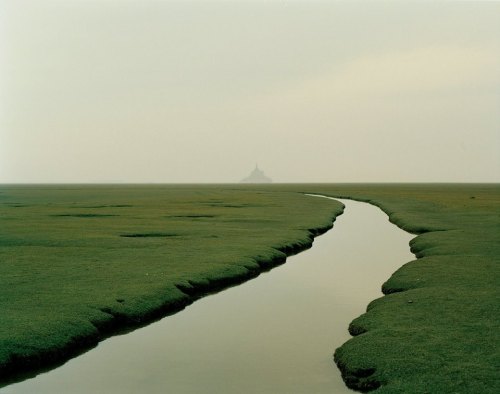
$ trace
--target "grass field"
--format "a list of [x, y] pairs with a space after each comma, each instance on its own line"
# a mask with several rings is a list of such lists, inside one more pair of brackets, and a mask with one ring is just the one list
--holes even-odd
[[31, 371], [65, 360], [94, 345], [102, 338], [123, 329], [141, 325], [182, 308], [204, 293], [244, 281], [271, 267], [284, 262], [286, 256], [311, 246], [313, 236], [331, 227], [333, 218], [343, 210], [339, 203], [288, 192], [244, 191], [228, 186], [1, 186], [0, 191], [0, 380], [3, 384], [20, 377], [18, 372]]
[[356, 336], [336, 351], [335, 359], [348, 385], [359, 390], [374, 390], [378, 393], [500, 393], [499, 313], [500, 207], [500, 185], [323, 185], [175, 186], [49, 186], [1, 186], [0, 191], [0, 311], [0, 374], [4, 383], [19, 370], [32, 370], [51, 361], [63, 360], [123, 327], [137, 325], [181, 308], [205, 292], [252, 278], [261, 271], [284, 261], [286, 255], [310, 246], [312, 234], [326, 230], [342, 207], [330, 201], [302, 196], [304, 192], [351, 198], [372, 203], [383, 209], [398, 226], [417, 235], [410, 245], [418, 259], [402, 266], [383, 286], [385, 296], [371, 303], [367, 313], [353, 321], [348, 330]]

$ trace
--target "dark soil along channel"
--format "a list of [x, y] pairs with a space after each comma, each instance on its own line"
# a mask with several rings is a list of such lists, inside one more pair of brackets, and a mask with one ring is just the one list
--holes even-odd
[[337, 219], [334, 229], [315, 239], [313, 248], [288, 259], [286, 264], [242, 285], [202, 299], [177, 314], [125, 335], [113, 337], [99, 344], [97, 348], [70, 361], [61, 367], [32, 379], [3, 388], [2, 393], [146, 393], [235, 393], [337, 393], [348, 392], [332, 359], [333, 350], [350, 338], [347, 328], [352, 319], [363, 313], [369, 301], [381, 296], [380, 286], [398, 267], [415, 257], [410, 253], [408, 243], [412, 236], [393, 226], [379, 209], [368, 204], [342, 200], [346, 205], [345, 213]]

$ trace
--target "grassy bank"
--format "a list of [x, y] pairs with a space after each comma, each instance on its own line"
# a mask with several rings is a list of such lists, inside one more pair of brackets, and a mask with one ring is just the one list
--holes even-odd
[[417, 235], [410, 244], [418, 259], [403, 265], [383, 286], [385, 296], [370, 303], [367, 313], [354, 320], [348, 328], [354, 337], [335, 352], [335, 359], [347, 384], [352, 388], [380, 393], [500, 393], [499, 313], [500, 185], [322, 185], [214, 186], [66, 186], [0, 187], [0, 311], [0, 380], [4, 383], [21, 371], [33, 371], [52, 362], [58, 362], [94, 345], [102, 338], [124, 328], [136, 326], [182, 308], [206, 292], [243, 281], [283, 261], [286, 255], [310, 246], [312, 235], [328, 228], [333, 217], [341, 212], [340, 206], [332, 201], [303, 196], [304, 192], [351, 198], [371, 203], [383, 209], [398, 226]]
[[341, 204], [285, 191], [244, 190], [228, 186], [1, 186], [0, 191], [0, 381], [4, 384], [21, 377], [20, 372], [35, 372], [42, 368], [65, 360], [92, 346], [105, 337], [121, 330], [140, 325], [181, 309], [203, 294], [255, 277], [262, 271], [284, 262], [286, 256], [311, 246], [313, 236], [331, 227], [333, 218], [341, 212]]
[[498, 286], [500, 280], [500, 185], [314, 185], [300, 190], [336, 196], [341, 196], [369, 202], [382, 208], [398, 226], [418, 236], [412, 240], [411, 247], [418, 259], [406, 264], [382, 285], [385, 296], [372, 302], [368, 307], [367, 313], [354, 320], [349, 329], [354, 338], [335, 351], [335, 360], [342, 372], [344, 380], [352, 388], [365, 391], [374, 390], [379, 393], [500, 393], [500, 300]]

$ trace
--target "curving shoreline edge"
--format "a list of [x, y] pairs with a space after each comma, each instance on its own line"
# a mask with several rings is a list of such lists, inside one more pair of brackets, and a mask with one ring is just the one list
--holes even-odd
[[149, 310], [144, 310], [140, 316], [131, 317], [124, 314], [119, 314], [107, 308], [99, 309], [109, 317], [103, 320], [91, 322], [95, 330], [86, 334], [70, 338], [66, 343], [46, 349], [40, 349], [37, 353], [24, 356], [16, 354], [11, 356], [7, 363], [0, 365], [0, 388], [18, 382], [34, 377], [39, 374], [53, 369], [78, 356], [94, 348], [102, 341], [115, 335], [122, 334], [143, 327], [168, 316], [179, 312], [199, 299], [205, 296], [216, 293], [241, 284], [285, 263], [287, 258], [313, 247], [314, 238], [323, 234], [333, 228], [336, 218], [344, 213], [344, 206], [334, 212], [327, 225], [311, 228], [304, 232], [304, 237], [289, 244], [272, 248], [277, 252], [270, 259], [258, 258], [254, 259], [259, 267], [249, 267], [235, 275], [207, 278], [202, 281], [188, 281], [184, 283], [178, 283], [174, 286], [179, 290], [179, 297], [166, 299], [160, 306]]
[[332, 196], [366, 202], [378, 207], [388, 215], [391, 223], [408, 232], [417, 235], [410, 242], [410, 250], [417, 258], [398, 268], [382, 286], [383, 296], [370, 302], [365, 313], [353, 320], [349, 326], [349, 332], [353, 337], [334, 352], [334, 360], [340, 370], [347, 386], [357, 391], [383, 393], [418, 392], [462, 393], [476, 392], [496, 394], [500, 388], [496, 366], [498, 358], [498, 305], [495, 301], [498, 290], [499, 247], [498, 232], [500, 205], [498, 185], [452, 185], [416, 185], [356, 186], [346, 185], [328, 188], [324, 186], [312, 189]]

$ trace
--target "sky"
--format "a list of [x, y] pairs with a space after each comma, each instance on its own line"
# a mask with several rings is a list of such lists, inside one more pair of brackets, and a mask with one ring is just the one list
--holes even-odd
[[500, 182], [500, 1], [254, 1], [0, 0], [0, 183], [141, 182], [179, 183], [238, 182], [258, 166], [276, 182]]

